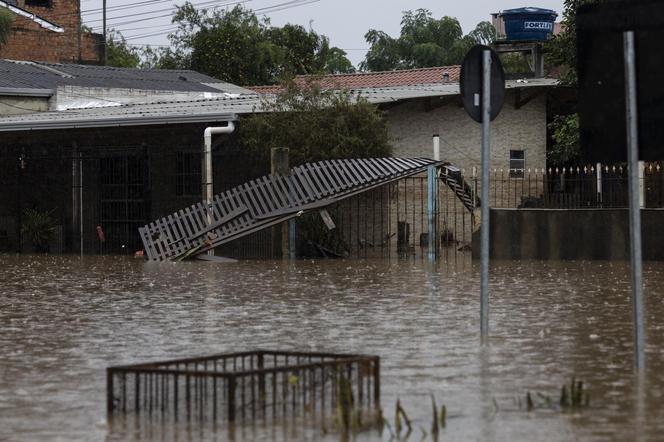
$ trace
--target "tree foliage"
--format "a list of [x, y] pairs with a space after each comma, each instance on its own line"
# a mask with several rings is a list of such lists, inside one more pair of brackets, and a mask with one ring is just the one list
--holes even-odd
[[289, 24], [282, 27], [272, 27], [268, 18], [259, 19], [252, 10], [237, 6], [230, 10], [210, 9], [198, 9], [188, 1], [184, 6], [179, 7], [172, 21], [179, 27], [169, 36], [173, 49], [151, 54], [156, 56], [151, 63], [159, 67], [170, 67], [189, 68], [229, 82], [244, 85], [278, 84], [281, 80], [297, 75], [346, 72], [351, 72], [354, 68], [341, 49], [330, 47], [328, 38], [311, 30], [307, 31], [302, 26]]
[[559, 78], [562, 84], [576, 87], [577, 83], [577, 52], [576, 29], [576, 17], [578, 9], [585, 4], [597, 2], [599, 0], [564, 0], [563, 19], [561, 23], [562, 32], [558, 35], [554, 36], [547, 44], [548, 56], [551, 63], [560, 68]]
[[6, 9], [2, 8], [0, 11], [0, 47], [4, 46], [8, 39], [11, 32], [11, 28], [13, 21], [13, 15]]
[[[558, 35], [553, 37], [547, 45], [549, 61], [560, 69], [559, 78], [561, 84], [576, 88], [578, 83], [577, 71], [576, 15], [579, 8], [584, 4], [595, 2], [600, 0], [565, 0], [562, 23], [562, 32]], [[580, 159], [579, 126], [579, 118], [577, 113], [569, 115], [556, 115], [549, 126], [552, 136], [553, 143], [548, 153], [548, 160], [555, 165], [563, 165]]]
[[106, 50], [107, 66], [134, 68], [138, 67], [141, 62], [140, 50], [127, 44], [125, 38], [120, 33], [113, 30], [107, 35]]
[[556, 115], [550, 125], [553, 146], [547, 153], [547, 160], [553, 165], [564, 165], [576, 162], [580, 159], [579, 138], [579, 119], [577, 113], [569, 115]]
[[314, 81], [300, 88], [291, 82], [284, 86], [283, 92], [275, 99], [266, 99], [257, 111], [242, 121], [239, 131], [240, 145], [258, 162], [269, 162], [270, 148], [275, 147], [286, 147], [290, 149], [290, 158], [291, 166], [296, 166], [304, 163], [329, 159], [375, 157], [389, 156], [391, 152], [387, 126], [379, 110], [362, 98], [357, 99], [346, 92], [320, 90]]
[[425, 8], [414, 11], [405, 11], [401, 23], [401, 32], [399, 37], [395, 38], [382, 31], [371, 29], [366, 33], [365, 38], [370, 47], [366, 57], [360, 66], [362, 70], [379, 71], [398, 69], [407, 69], [460, 64], [468, 50], [475, 44], [491, 44], [495, 39], [495, 28], [488, 22], [482, 22], [465, 37], [459, 22], [456, 18], [445, 16], [439, 19], [434, 18], [431, 12]]

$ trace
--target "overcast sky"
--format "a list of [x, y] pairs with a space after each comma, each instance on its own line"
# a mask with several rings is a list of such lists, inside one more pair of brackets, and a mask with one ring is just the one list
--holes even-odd
[[[345, 49], [352, 62], [356, 65], [363, 60], [367, 47], [363, 36], [370, 28], [382, 30], [395, 37], [399, 34], [402, 11], [423, 8], [431, 10], [436, 18], [446, 15], [458, 18], [465, 34], [473, 29], [478, 22], [490, 19], [490, 13], [506, 9], [528, 6], [552, 9], [561, 14], [563, 0], [540, 0], [528, 2], [517, 0], [454, 0], [306, 0], [245, 0], [243, 4], [255, 10], [273, 7], [266, 14], [274, 25], [280, 26], [287, 23], [296, 23], [307, 27], [312, 26], [314, 30], [329, 37], [332, 45]], [[173, 4], [181, 4], [185, 1], [161, 0], [107, 0], [108, 28], [120, 29], [132, 45], [146, 43], [163, 45], [168, 43], [166, 35], [172, 27], [169, 22]], [[84, 23], [101, 33], [101, 0], [81, 0]], [[232, 0], [213, 1], [209, 0], [193, 0], [193, 4], [204, 4], [208, 7], [230, 4]]]

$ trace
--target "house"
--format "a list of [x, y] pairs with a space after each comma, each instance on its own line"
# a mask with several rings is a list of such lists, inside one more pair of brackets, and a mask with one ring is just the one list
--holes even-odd
[[0, 58], [40, 61], [55, 63], [86, 63], [99, 64], [103, 58], [104, 42], [102, 35], [89, 32], [81, 24], [80, 18], [81, 14], [79, 0], [0, 0], [0, 7], [6, 8], [11, 14], [13, 18], [11, 33], [6, 44], [0, 48]]
[[[258, 97], [253, 92], [189, 70], [150, 70], [28, 61], [0, 60], [0, 119], [5, 123], [6, 135], [0, 144], [0, 249], [11, 250], [21, 249], [19, 232], [22, 212], [27, 208], [50, 211], [61, 233], [53, 249], [76, 250], [81, 248], [80, 229], [84, 225], [83, 251], [114, 252], [141, 247], [135, 237], [136, 227], [156, 215], [170, 212], [200, 199], [200, 151], [204, 127], [236, 119], [233, 102], [246, 102], [245, 96], [253, 97], [254, 101], [244, 111], [251, 112]], [[94, 233], [97, 225], [105, 226], [108, 239], [102, 251]], [[234, 182], [245, 177], [229, 177], [227, 173], [217, 181], [223, 185], [230, 180]], [[216, 98], [227, 105], [207, 112]], [[235, 164], [232, 152], [219, 160], [227, 164]], [[84, 221], [79, 222], [82, 208]]]
[[[136, 228], [201, 200], [201, 150], [204, 128], [234, 122], [241, 126], [243, 117], [260, 111], [262, 102], [278, 91], [274, 88], [243, 89], [190, 71], [153, 71], [55, 64], [2, 62], [7, 71], [26, 68], [4, 87], [42, 106], [34, 112], [0, 117], [0, 250], [26, 249], [19, 230], [24, 208], [50, 211], [62, 235], [53, 249], [90, 253], [120, 253], [141, 248]], [[479, 164], [480, 128], [465, 113], [459, 102], [458, 66], [404, 71], [329, 76], [318, 79], [329, 89], [348, 89], [353, 97], [362, 97], [385, 112], [397, 156], [432, 156], [432, 135], [439, 134], [442, 141], [442, 158], [464, 169], [467, 176]], [[547, 102], [556, 89], [553, 79], [509, 80], [506, 104], [493, 126], [492, 167], [516, 170], [545, 166]], [[268, 172], [269, 166], [250, 163], [231, 135], [216, 138], [214, 148], [214, 176], [216, 193]]]
[[69, 109], [106, 107], [164, 100], [174, 101], [221, 97], [231, 95], [254, 94], [250, 91], [239, 87], [190, 70], [146, 70], [130, 68], [9, 60], [0, 60], [0, 116], [30, 113], [50, 110], [57, 111]]
[[[318, 78], [312, 77], [298, 77], [293, 81], [301, 85], [313, 80], [324, 89], [345, 89], [376, 104], [384, 111], [393, 143], [395, 156], [430, 156], [432, 152], [432, 135], [439, 135], [441, 144], [441, 158], [472, 174], [473, 167], [479, 167], [481, 140], [480, 125], [469, 118], [462, 106], [459, 84], [460, 66], [440, 67], [395, 71], [330, 75]], [[513, 79], [506, 82], [506, 98], [501, 113], [492, 124], [491, 135], [491, 168], [509, 170], [521, 173], [526, 169], [546, 168], [548, 106], [557, 93], [557, 80], [550, 78]], [[251, 87], [259, 94], [273, 94], [279, 91], [279, 86]]]

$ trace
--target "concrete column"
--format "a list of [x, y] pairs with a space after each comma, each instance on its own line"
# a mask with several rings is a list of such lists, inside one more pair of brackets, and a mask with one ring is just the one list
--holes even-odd
[[[289, 257], [290, 244], [289, 237], [289, 222], [285, 222], [280, 225], [272, 227], [272, 253], [273, 257], [280, 257], [284, 258]], [[271, 148], [271, 175], [281, 175], [285, 176], [289, 174], [290, 170], [289, 165], [289, 148]]]

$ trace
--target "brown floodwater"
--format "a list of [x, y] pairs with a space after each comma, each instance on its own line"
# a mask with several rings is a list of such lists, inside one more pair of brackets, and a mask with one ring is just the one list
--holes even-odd
[[[261, 348], [267, 349], [367, 353], [382, 357], [382, 406], [391, 421], [397, 396], [415, 424], [411, 440], [421, 440], [421, 428], [431, 427], [431, 393], [448, 409], [448, 422], [440, 440], [546, 441], [664, 440], [664, 263], [645, 263], [648, 368], [643, 376], [633, 375], [631, 310], [627, 262], [506, 262], [491, 264], [491, 341], [485, 349], [479, 346], [479, 266], [463, 255], [454, 255], [434, 266], [420, 260], [245, 262], [222, 265], [198, 262], [154, 264], [122, 257], [45, 257], [0, 255], [0, 441], [138, 440], [339, 440], [339, 435], [325, 435], [315, 427], [243, 425], [230, 432], [227, 426], [142, 423], [105, 418], [105, 370], [106, 366]], [[527, 391], [540, 401], [539, 393], [558, 399], [561, 386], [573, 376], [583, 380], [591, 396], [590, 408], [569, 412], [543, 407], [528, 412], [523, 405]], [[357, 441], [389, 440], [388, 431], [359, 434]]]

